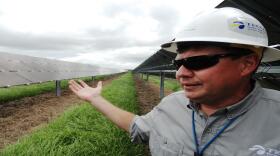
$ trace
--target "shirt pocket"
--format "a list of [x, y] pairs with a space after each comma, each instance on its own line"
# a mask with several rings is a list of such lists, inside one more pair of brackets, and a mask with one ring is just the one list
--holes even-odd
[[150, 149], [152, 156], [182, 156], [183, 154], [183, 145], [176, 143], [175, 143], [164, 137], [158, 135], [154, 135], [150, 137], [149, 144]]

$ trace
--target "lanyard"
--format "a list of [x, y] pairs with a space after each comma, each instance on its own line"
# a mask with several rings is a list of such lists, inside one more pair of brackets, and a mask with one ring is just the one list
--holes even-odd
[[196, 152], [194, 152], [194, 156], [202, 156], [205, 149], [213, 142], [218, 138], [221, 133], [235, 121], [239, 116], [237, 116], [231, 119], [226, 123], [224, 125], [215, 135], [216, 136], [212, 137], [200, 150], [199, 146], [196, 133], [195, 122], [194, 117], [195, 113], [193, 110], [192, 115], [192, 128], [193, 134], [196, 150]]

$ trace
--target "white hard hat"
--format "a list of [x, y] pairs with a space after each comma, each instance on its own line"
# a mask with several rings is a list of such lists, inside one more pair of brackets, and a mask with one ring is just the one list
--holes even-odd
[[280, 50], [268, 45], [268, 40], [267, 33], [264, 27], [257, 19], [241, 10], [234, 8], [228, 7], [223, 8], [215, 9], [203, 13], [194, 18], [194, 20], [187, 24], [182, 31], [178, 33], [175, 39], [169, 42], [162, 45], [162, 48], [168, 51], [177, 53], [177, 43], [184, 43], [203, 42], [228, 43], [238, 45], [248, 46], [252, 46], [257, 48], [260, 47], [264, 48], [262, 62], [268, 62], [273, 61], [280, 60]]

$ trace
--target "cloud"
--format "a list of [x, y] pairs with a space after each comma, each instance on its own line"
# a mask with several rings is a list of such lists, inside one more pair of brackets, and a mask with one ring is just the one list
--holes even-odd
[[0, 51], [12, 53], [16, 53], [40, 57], [52, 58], [83, 63], [96, 64], [98, 65], [125, 69], [130, 68], [134, 68], [158, 50], [161, 44], [172, 39], [177, 29], [182, 26], [184, 22], [192, 18], [196, 11], [210, 6], [210, 0], [188, 0], [184, 1], [174, 0], [172, 2], [163, 0], [118, 0], [120, 1], [108, 0], [103, 1], [97, 0], [90, 0], [76, 1], [62, 0], [58, 1], [54, 0], [27, 0], [23, 1], [17, 0], [2, 0], [0, 7]]
[[[115, 1], [111, 0], [113, 1], [107, 1], [107, 4], [106, 1], [103, 7], [102, 12], [103, 15], [111, 18], [115, 18], [121, 15], [122, 14], [128, 14], [136, 17], [139, 16], [143, 16], [144, 11], [143, 6], [141, 3], [139, 0], [129, 1]], [[141, 5], [134, 5], [136, 4], [140, 4]], [[144, 6], [145, 7], [147, 7], [148, 6]]]
[[82, 41], [79, 40], [74, 38], [68, 38], [64, 36], [60, 37], [59, 36], [43, 35], [45, 36], [31, 34], [29, 33], [19, 33], [8, 31], [1, 29], [0, 30], [0, 37], [1, 35], [0, 41], [0, 45], [4, 47], [10, 47], [22, 49], [39, 50], [59, 50], [66, 49], [81, 45]]
[[159, 33], [159, 35], [166, 37], [166, 36], [170, 36], [174, 31], [174, 26], [176, 26], [179, 20], [179, 15], [178, 11], [174, 8], [170, 8], [169, 6], [164, 5], [162, 6], [157, 6], [152, 9], [151, 8], [150, 15], [151, 17], [158, 21], [159, 25], [158, 29]]
[[124, 48], [100, 52], [84, 53], [80, 53], [73, 57], [66, 57], [60, 60], [75, 62], [82, 63], [87, 63], [99, 66], [105, 67], [116, 68], [120, 67], [122, 69], [132, 69], [139, 65], [142, 61], [146, 59], [154, 53], [154, 49], [150, 49], [154, 47], [141, 47], [143, 48], [136, 47], [133, 47], [129, 48]]

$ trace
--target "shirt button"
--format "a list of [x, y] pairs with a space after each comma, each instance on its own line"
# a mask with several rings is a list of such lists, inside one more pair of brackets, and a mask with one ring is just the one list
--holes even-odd
[[206, 132], [209, 133], [213, 132], [212, 131], [211, 127], [210, 129], [209, 127]]

